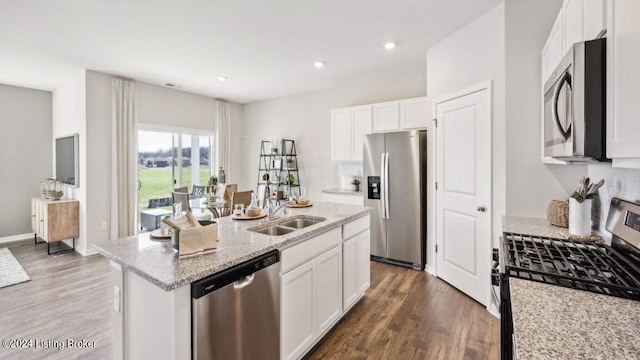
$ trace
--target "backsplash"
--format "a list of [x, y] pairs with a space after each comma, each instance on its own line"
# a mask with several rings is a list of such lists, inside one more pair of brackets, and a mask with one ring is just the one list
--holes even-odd
[[596, 182], [600, 179], [605, 179], [605, 184], [599, 191], [599, 201], [594, 201], [594, 212], [599, 213], [599, 216], [593, 216], [594, 223], [600, 231], [609, 236], [611, 235], [605, 229], [608, 212], [611, 198], [616, 197], [626, 200], [640, 203], [640, 170], [634, 169], [613, 168], [610, 164], [593, 164], [588, 166], [588, 175], [592, 182]]
[[[338, 178], [337, 182], [339, 187], [344, 188], [350, 188], [350, 183], [353, 176], [357, 176], [362, 177], [363, 171], [363, 163], [340, 163], [338, 171]], [[348, 178], [343, 181], [343, 176]], [[347, 182], [347, 185], [342, 183]]]

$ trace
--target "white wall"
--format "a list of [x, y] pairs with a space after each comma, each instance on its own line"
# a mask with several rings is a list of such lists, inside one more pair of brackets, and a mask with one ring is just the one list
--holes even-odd
[[52, 165], [53, 161], [52, 151], [53, 147], [52, 126], [52, 93], [50, 92], [0, 84], [0, 163], [0, 177], [1, 181], [0, 192], [0, 197], [5, 205], [0, 207], [0, 240], [16, 240], [31, 232], [31, 210], [30, 197], [39, 196], [39, 183], [45, 178], [53, 177]]
[[[492, 82], [492, 201], [493, 229], [493, 238], [496, 243], [501, 230], [501, 217], [505, 212], [505, 111], [505, 11], [504, 2], [427, 51], [427, 95], [434, 100], [441, 96], [458, 91], [476, 84], [488, 81]], [[433, 235], [428, 243], [427, 262], [430, 266], [435, 264], [435, 239]], [[433, 226], [430, 233], [435, 234]]]
[[[86, 98], [85, 94], [86, 82], [86, 75], [84, 69], [77, 69], [67, 82], [53, 92], [52, 113], [53, 111], [53, 136], [55, 137], [77, 133], [79, 134], [79, 187], [65, 186], [65, 198], [75, 199], [79, 201], [79, 213], [80, 235], [76, 242], [77, 251], [83, 254], [87, 254], [89, 247], [87, 240], [86, 221], [87, 217], [86, 213], [88, 208], [86, 200], [87, 188], [89, 185], [87, 181], [87, 148], [86, 125]], [[53, 166], [55, 173], [55, 162]], [[70, 246], [70, 241], [66, 241]]]
[[215, 105], [213, 98], [180, 91], [174, 89], [138, 82], [136, 83], [137, 95], [137, 108], [138, 122], [146, 124], [150, 124], [206, 130], [214, 130], [214, 124], [216, 113]]
[[301, 184], [306, 187], [308, 196], [313, 200], [321, 200], [321, 190], [338, 187], [338, 163], [331, 163], [331, 124], [330, 117], [331, 109], [342, 107], [424, 96], [426, 87], [424, 61], [420, 60], [394, 68], [388, 69], [349, 80], [337, 87], [254, 103], [246, 104], [242, 107], [242, 126], [241, 157], [234, 160], [242, 164], [241, 179], [238, 184], [240, 189], [255, 189], [257, 185], [260, 140], [291, 139], [296, 141]]
[[522, 0], [510, 0], [505, 2], [506, 6], [506, 129], [505, 137], [506, 143], [506, 214], [539, 217], [546, 217], [546, 208], [552, 199], [566, 199], [576, 185], [579, 178], [588, 172], [585, 165], [545, 165], [540, 161], [541, 147], [541, 120], [542, 100], [541, 77], [541, 50], [562, 4], [561, 0], [538, 1]]

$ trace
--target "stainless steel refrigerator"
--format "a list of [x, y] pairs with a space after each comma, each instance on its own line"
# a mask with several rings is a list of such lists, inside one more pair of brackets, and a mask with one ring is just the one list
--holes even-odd
[[427, 157], [426, 130], [416, 130], [365, 135], [363, 150], [364, 179], [366, 183], [365, 205], [371, 207], [371, 254], [373, 259], [411, 267], [417, 270], [423, 270], [425, 262], [426, 227], [426, 202]]

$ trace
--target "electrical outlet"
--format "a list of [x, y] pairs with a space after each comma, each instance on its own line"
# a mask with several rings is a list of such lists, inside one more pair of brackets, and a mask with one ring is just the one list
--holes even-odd
[[108, 225], [106, 220], [104, 221], [103, 221], [101, 226], [102, 228], [102, 230], [107, 230]]
[[120, 311], [120, 291], [119, 287], [114, 285], [114, 307], [115, 311], [119, 313]]

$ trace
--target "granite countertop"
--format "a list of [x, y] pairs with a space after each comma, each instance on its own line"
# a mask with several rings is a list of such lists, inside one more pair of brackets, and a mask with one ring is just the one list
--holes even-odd
[[350, 189], [334, 188], [330, 189], [322, 190], [323, 193], [335, 194], [344, 195], [363, 196], [363, 194], [364, 194], [362, 190], [358, 191], [357, 192]]
[[162, 241], [152, 240], [147, 233], [94, 244], [100, 254], [141, 276], [164, 290], [169, 291], [251, 259], [275, 249], [280, 249], [337, 227], [368, 214], [368, 208], [362, 206], [326, 203], [314, 203], [312, 207], [289, 209], [290, 216], [302, 214], [326, 218], [323, 222], [280, 236], [270, 236], [245, 230], [261, 224], [260, 220], [233, 220], [229, 217], [217, 218], [219, 243], [216, 252], [181, 259], [170, 245], [170, 241]]
[[640, 359], [640, 343], [638, 339], [640, 332], [640, 302], [636, 301], [535, 282], [517, 278], [509, 278], [511, 299], [518, 357], [522, 360], [575, 359]]
[[502, 226], [503, 232], [544, 237], [560, 238], [564, 238], [559, 231], [566, 228], [551, 225], [547, 219], [517, 216], [502, 216]]

